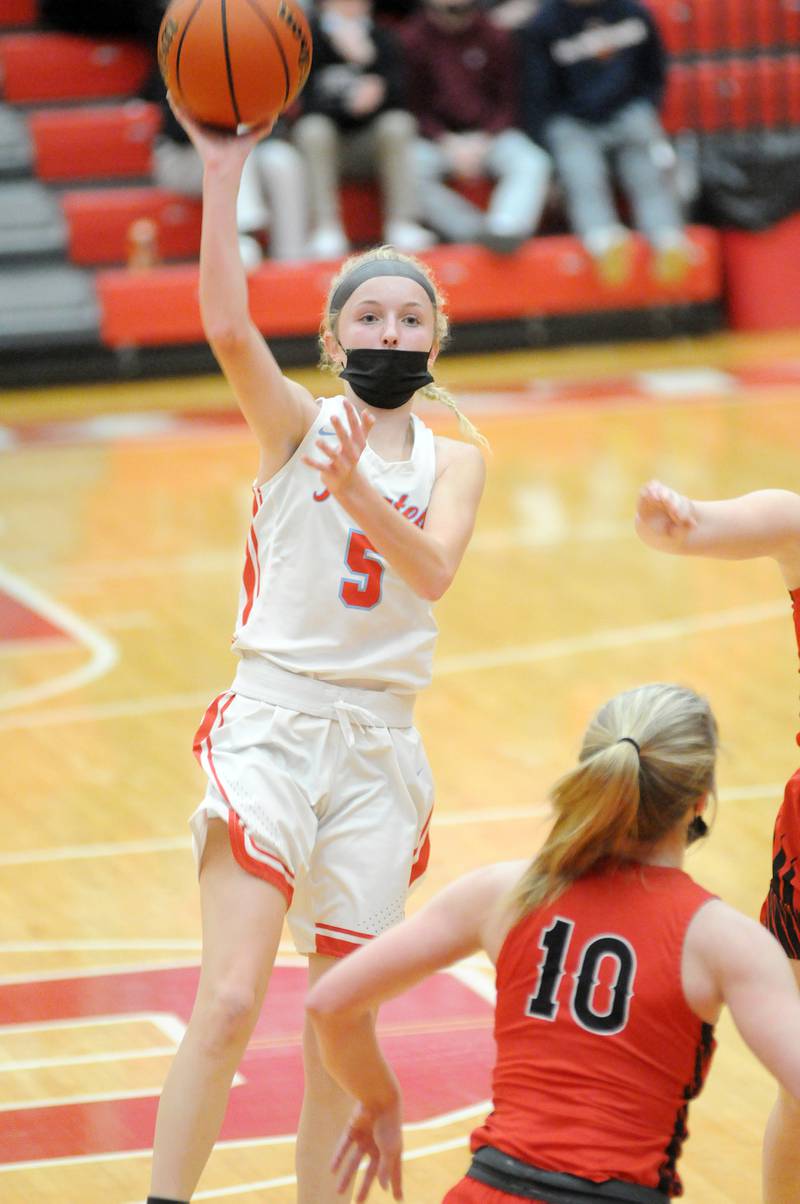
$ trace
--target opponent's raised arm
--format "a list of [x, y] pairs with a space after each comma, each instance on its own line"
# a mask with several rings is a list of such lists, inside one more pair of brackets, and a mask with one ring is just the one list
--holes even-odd
[[636, 531], [643, 542], [658, 550], [681, 554], [738, 560], [765, 556], [776, 559], [789, 589], [800, 588], [800, 495], [787, 490], [767, 489], [724, 500], [703, 501], [693, 500], [658, 481], [651, 481], [640, 491], [636, 515]]
[[284, 377], [264, 339], [250, 317], [247, 280], [239, 252], [236, 213], [238, 189], [245, 160], [259, 140], [270, 131], [264, 128], [236, 136], [206, 131], [173, 103], [173, 110], [191, 138], [203, 162], [203, 215], [200, 260], [200, 308], [205, 334], [272, 471], [290, 457], [314, 419], [315, 405], [309, 391]]

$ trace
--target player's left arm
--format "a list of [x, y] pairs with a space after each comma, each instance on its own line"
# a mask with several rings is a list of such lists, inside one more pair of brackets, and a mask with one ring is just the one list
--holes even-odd
[[392, 1095], [387, 1066], [375, 1039], [365, 1040], [368, 1019], [384, 1001], [402, 993], [436, 971], [477, 951], [481, 947], [488, 917], [493, 917], [497, 902], [510, 885], [506, 863], [473, 870], [445, 888], [415, 915], [390, 929], [337, 964], [314, 985], [306, 1001], [307, 1012], [315, 1030], [325, 1066], [341, 1085], [368, 1108], [382, 1104]]
[[800, 587], [800, 494], [780, 489], [765, 489], [729, 499], [709, 501], [692, 500], [658, 481], [650, 481], [640, 492], [636, 517], [636, 529], [642, 541], [659, 550], [687, 555], [706, 556], [722, 559], [746, 559], [760, 557], [771, 557], [777, 562], [789, 590]]
[[323, 483], [337, 499], [372, 544], [416, 594], [432, 601], [438, 600], [450, 586], [462, 559], [473, 530], [478, 506], [485, 483], [486, 469], [483, 457], [476, 446], [449, 439], [437, 439], [437, 475], [423, 529], [416, 526], [388, 503], [356, 467], [373, 421], [370, 415], [361, 416], [350, 403], [345, 402], [350, 430], [336, 416], [331, 419], [340, 441], [338, 448], [330, 446], [330, 441], [318, 441], [317, 451], [324, 460], [306, 456], [305, 463], [319, 469]]

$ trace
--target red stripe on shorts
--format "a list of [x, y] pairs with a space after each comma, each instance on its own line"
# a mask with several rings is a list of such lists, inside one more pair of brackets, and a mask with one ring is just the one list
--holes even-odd
[[318, 954], [339, 958], [347, 955], [362, 947], [360, 943], [340, 939], [317, 932], [315, 936], [315, 949]]
[[253, 857], [248, 853], [245, 842], [246, 830], [240, 818], [231, 806], [229, 807], [228, 818], [228, 826], [231, 848], [237, 863], [249, 873], [276, 887], [284, 895], [288, 906], [292, 905], [293, 887], [286, 877], [289, 872], [280, 860], [270, 851], [269, 855], [283, 867], [283, 872]]
[[432, 817], [432, 810], [425, 823], [412, 864], [409, 882], [409, 886], [424, 874], [428, 866], [431, 850], [429, 829]]

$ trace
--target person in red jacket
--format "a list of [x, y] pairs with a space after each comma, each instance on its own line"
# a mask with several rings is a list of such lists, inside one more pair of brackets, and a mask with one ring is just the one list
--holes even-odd
[[[474, 0], [426, 0], [419, 11], [410, 17], [402, 29], [406, 55], [408, 105], [416, 118], [420, 135], [415, 152], [420, 219], [451, 243], [481, 242], [498, 252], [511, 252], [535, 232], [547, 197], [551, 173], [549, 155], [518, 128], [518, 85], [520, 70], [513, 33], [494, 25]], [[474, 181], [488, 175], [494, 183], [486, 212], [451, 184], [460, 181]]]
[[[640, 492], [636, 520], [638, 533], [645, 543], [661, 551], [726, 559], [745, 559], [766, 556], [775, 559], [792, 602], [796, 643], [800, 655], [800, 494], [780, 489], [759, 490], [739, 497], [715, 501], [694, 501], [658, 481], [651, 481]], [[800, 768], [789, 778], [774, 826], [772, 878], [761, 912], [761, 921], [783, 946], [800, 985], [800, 881], [797, 874], [800, 861]], [[764, 1144], [763, 1190], [765, 1204], [797, 1204], [800, 1179], [800, 1104], [791, 1093], [781, 1089], [769, 1119]]]
[[587, 728], [577, 762], [550, 792], [555, 820], [533, 861], [502, 863], [471, 872], [446, 889], [411, 919], [357, 952], [313, 987], [306, 1004], [329, 1072], [359, 1101], [336, 1155], [343, 1183], [350, 1183], [364, 1154], [369, 1161], [357, 1200], [364, 1201], [375, 1177], [401, 1199], [401, 1092], [369, 1026], [372, 1008], [440, 968], [483, 948], [497, 967], [493, 1111], [472, 1136], [473, 1161], [465, 1177], [445, 1195], [445, 1204], [509, 1204], [521, 1198], [548, 1204], [662, 1204], [683, 1191], [676, 1166], [687, 1131], [687, 1104], [701, 1090], [714, 1049], [713, 1028], [725, 1003], [747, 1044], [789, 1091], [800, 1096], [800, 998], [783, 952], [771, 934], [697, 885], [682, 869], [685, 846], [708, 831], [701, 815], [714, 788], [718, 727], [706, 700], [681, 685], [650, 684], [623, 692], [601, 707]]

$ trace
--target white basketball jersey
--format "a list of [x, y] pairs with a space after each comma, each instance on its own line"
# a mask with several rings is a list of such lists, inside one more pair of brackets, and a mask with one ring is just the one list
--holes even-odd
[[[256, 487], [233, 647], [239, 653], [258, 653], [282, 669], [352, 686], [414, 694], [429, 683], [437, 628], [429, 602], [415, 594], [370, 543], [338, 501], [322, 485], [319, 472], [302, 463], [303, 454], [315, 456], [317, 439], [338, 440], [329, 419], [336, 413], [347, 426], [342, 397], [322, 399], [319, 414], [291, 459], [268, 481]], [[375, 504], [391, 505], [409, 521], [423, 527], [435, 479], [435, 449], [433, 433], [413, 415], [413, 453], [408, 461], [386, 462], [367, 445], [358, 464], [382, 500]]]

